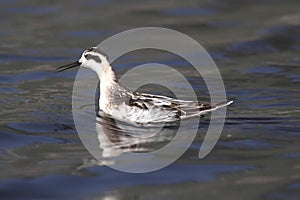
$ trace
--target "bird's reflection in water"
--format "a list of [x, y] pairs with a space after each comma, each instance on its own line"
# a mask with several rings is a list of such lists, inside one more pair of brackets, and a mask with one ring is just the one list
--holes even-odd
[[102, 115], [97, 117], [96, 124], [97, 137], [99, 142], [99, 146], [102, 151], [102, 157], [105, 158], [115, 157], [129, 152], [139, 153], [142, 152], [149, 152], [154, 151], [161, 148], [171, 141], [176, 134], [178, 127], [174, 125], [162, 126], [153, 127], [137, 126], [114, 120], [114, 119]]
[[[83, 159], [83, 163], [76, 168], [78, 170], [97, 165], [120, 166], [133, 167], [147, 168], [144, 166], [141, 167], [144, 163], [154, 165], [169, 161], [173, 156], [185, 151], [193, 138], [193, 132], [198, 129], [199, 121], [191, 119], [181, 121], [180, 123], [176, 122], [173, 124], [154, 124], [157, 126], [138, 126], [115, 120], [102, 113], [98, 105], [99, 99], [99, 95], [96, 91], [95, 99], [95, 103], [90, 103], [90, 98], [86, 98], [84, 103], [85, 107], [78, 107], [78, 109], [73, 109], [77, 120], [76, 126], [79, 130], [78, 131], [81, 139], [88, 150], [93, 156], [93, 158], [87, 158]], [[167, 147], [171, 152], [163, 151], [163, 155], [167, 160], [162, 160], [158, 150], [166, 149], [164, 148], [172, 142], [172, 145]], [[78, 98], [81, 106], [83, 101], [82, 98]], [[176, 142], [174, 143], [175, 135], [176, 137]], [[152, 152], [149, 154], [144, 154], [144, 153]], [[148, 162], [153, 161], [152, 164]], [[185, 121], [184, 125], [181, 124]]]

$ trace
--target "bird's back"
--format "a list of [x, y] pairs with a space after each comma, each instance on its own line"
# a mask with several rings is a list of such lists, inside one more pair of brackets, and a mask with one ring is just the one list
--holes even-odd
[[134, 124], [141, 125], [146, 125], [158, 123], [162, 123], [177, 122], [183, 119], [191, 117], [198, 116], [205, 114], [218, 108], [223, 107], [231, 103], [232, 102], [226, 102], [221, 104], [213, 105], [207, 102], [198, 102], [179, 100], [165, 96], [149, 94], [141, 93], [134, 92], [120, 86], [117, 87], [115, 91], [111, 91], [111, 95], [109, 104], [102, 110], [107, 114], [116, 119]]

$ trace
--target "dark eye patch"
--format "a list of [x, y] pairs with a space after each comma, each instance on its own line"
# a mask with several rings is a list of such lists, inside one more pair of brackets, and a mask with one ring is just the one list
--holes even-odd
[[89, 54], [85, 54], [84, 57], [88, 60], [93, 60], [98, 63], [101, 63], [103, 61], [97, 56]]

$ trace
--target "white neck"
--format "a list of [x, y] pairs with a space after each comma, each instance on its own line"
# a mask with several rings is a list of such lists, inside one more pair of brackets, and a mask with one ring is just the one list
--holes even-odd
[[117, 83], [116, 76], [111, 66], [109, 65], [108, 64], [102, 73], [97, 73], [100, 80], [100, 100], [99, 104], [100, 108], [101, 109], [105, 111], [107, 106], [108, 106], [111, 99], [110, 99], [111, 97], [110, 96], [111, 92]]

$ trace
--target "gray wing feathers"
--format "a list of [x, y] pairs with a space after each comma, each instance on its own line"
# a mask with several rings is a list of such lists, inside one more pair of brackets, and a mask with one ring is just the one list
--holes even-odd
[[130, 106], [136, 106], [141, 109], [148, 110], [154, 118], [153, 121], [162, 121], [166, 122], [171, 121], [175, 121], [177, 120], [201, 115], [217, 109], [228, 105], [232, 103], [232, 101], [218, 104], [214, 105], [210, 103], [206, 102], [198, 102], [179, 100], [168, 97], [141, 93], [136, 95], [130, 99]]

